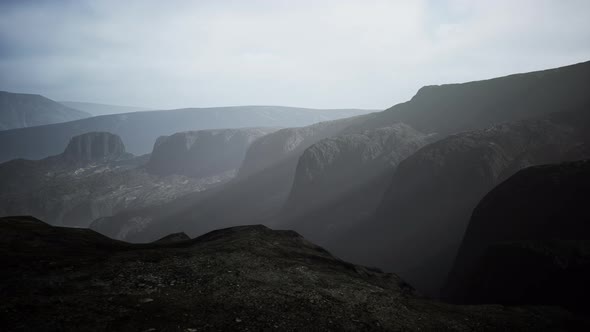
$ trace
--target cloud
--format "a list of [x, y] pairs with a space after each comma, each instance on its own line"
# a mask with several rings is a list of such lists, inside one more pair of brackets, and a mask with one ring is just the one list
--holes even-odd
[[422, 85], [473, 80], [590, 60], [590, 24], [586, 14], [590, 9], [589, 1], [514, 0], [510, 1], [425, 0], [411, 1], [190, 1], [9, 1], [0, 3], [0, 90], [41, 93], [57, 100], [78, 100], [150, 106], [161, 108], [255, 104], [273, 104], [318, 107], [351, 107], [384, 108], [407, 99]]

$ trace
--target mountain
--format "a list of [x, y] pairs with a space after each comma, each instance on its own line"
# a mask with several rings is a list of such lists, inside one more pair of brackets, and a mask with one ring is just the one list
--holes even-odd
[[[234, 129], [216, 131], [220, 139], [210, 140], [212, 132], [208, 131], [204, 134], [197, 132], [181, 133], [172, 137], [191, 137], [191, 144], [201, 147], [199, 162], [204, 160], [205, 167], [211, 163], [219, 167], [218, 172], [206, 167], [203, 171], [183, 174], [168, 167], [169, 172], [162, 174], [153, 174], [146, 165], [153, 161], [149, 155], [136, 157], [126, 151], [120, 137], [110, 133], [92, 132], [73, 137], [62, 154], [37, 161], [19, 159], [0, 164], [0, 181], [3, 185], [0, 189], [0, 215], [31, 214], [41, 216], [53, 224], [86, 227], [96, 219], [112, 215], [125, 210], [160, 205], [188, 194], [205, 190], [227, 181], [235, 175], [236, 168], [252, 140], [266, 132], [262, 129]], [[189, 158], [176, 158], [168, 161], [181, 171], [200, 166]], [[122, 228], [117, 231], [123, 235], [132, 232], [130, 228]], [[224, 150], [224, 144], [229, 144], [242, 149]], [[167, 144], [171, 151], [178, 151], [173, 144]], [[182, 148], [186, 148], [186, 141], [181, 141]], [[224, 140], [231, 136], [230, 144]], [[166, 138], [162, 138], [160, 143], [165, 144]], [[164, 167], [164, 163], [160, 162], [159, 166]]]
[[[449, 136], [450, 131], [481, 126], [485, 128], [498, 122], [513, 121], [526, 116], [540, 116], [549, 112], [565, 112], [574, 107], [581, 108], [590, 102], [590, 95], [583, 92], [590, 79], [589, 73], [590, 62], [546, 71], [515, 75], [489, 80], [421, 89], [413, 99], [388, 110], [304, 127], [283, 129], [257, 140], [249, 149], [236, 179], [214, 191], [190, 196], [166, 206], [165, 211], [150, 209], [124, 213], [103, 221], [107, 228], [98, 230], [113, 237], [117, 228], [136, 223], [131, 220], [149, 220], [149, 227], [139, 226], [144, 234], [125, 240], [134, 241], [151, 241], [168, 233], [184, 231], [193, 236], [220, 227], [252, 223], [263, 223], [278, 227], [293, 228], [310, 238], [332, 248], [339, 254], [347, 255], [347, 249], [342, 247], [332, 230], [336, 228], [349, 232], [348, 228], [372, 218], [388, 186], [396, 165], [423, 145]], [[313, 179], [306, 179], [306, 167], [302, 166], [297, 174], [298, 164], [312, 163], [313, 167], [321, 168], [336, 155], [346, 155], [345, 161], [326, 166], [326, 171], [314, 173]], [[552, 95], [553, 111], [544, 106], [536, 108], [535, 97], [542, 99], [554, 90], [560, 92]], [[471, 92], [483, 96], [480, 104], [456, 99], [471, 98]], [[518, 96], [510, 89], [497, 88], [505, 83], [520, 92]], [[476, 114], [493, 113], [487, 116], [467, 117], [467, 111]], [[395, 156], [395, 162], [387, 164], [387, 156]], [[421, 114], [420, 121], [406, 114]], [[401, 135], [400, 146], [390, 146], [397, 144], [396, 135]], [[407, 128], [407, 132], [417, 134], [404, 136], [402, 128]], [[374, 161], [366, 162], [366, 156], [375, 156]], [[502, 110], [496, 109], [496, 104], [501, 101]], [[387, 127], [394, 128], [389, 136]], [[527, 107], [526, 113], [520, 107]], [[459, 107], [463, 113], [456, 113]], [[357, 165], [350, 171], [350, 165]]]
[[[358, 228], [372, 227], [370, 222], [389, 187], [397, 164], [426, 144], [431, 143], [457, 133], [484, 128], [501, 123], [542, 116], [551, 112], [565, 112], [584, 109], [590, 104], [590, 95], [584, 92], [590, 87], [590, 61], [566, 67], [467, 83], [424, 87], [411, 100], [384, 111], [367, 115], [339, 134], [309, 147], [299, 160], [290, 196], [280, 215], [273, 220], [273, 227], [294, 229], [311, 239], [347, 257], [351, 247], [360, 252], [365, 251], [364, 243], [356, 241], [352, 247], [341, 235], [350, 232], [354, 235]], [[420, 135], [398, 137], [392, 134], [388, 142], [382, 128], [403, 126]], [[390, 165], [380, 158], [380, 153], [397, 157]], [[573, 156], [582, 154], [573, 146], [567, 146]], [[442, 263], [437, 257], [432, 259], [437, 265]], [[526, 141], [527, 131], [520, 133]], [[378, 233], [380, 228], [376, 227], [372, 232]], [[411, 204], [407, 199], [400, 204]], [[469, 206], [474, 206], [477, 201], [472, 201]], [[410, 184], [406, 189], [411, 192], [412, 188]]]
[[586, 203], [590, 195], [590, 160], [583, 160], [552, 165], [534, 166], [521, 170], [494, 188], [482, 199], [474, 210], [462, 242], [445, 290], [445, 297], [454, 301], [474, 303], [539, 304], [560, 305], [575, 309], [590, 309], [586, 299], [590, 292], [587, 281], [590, 277], [590, 212]]
[[162, 136], [157, 139], [146, 168], [150, 173], [161, 175], [177, 174], [195, 177], [206, 177], [230, 171], [237, 172], [243, 161], [247, 150], [254, 141], [277, 130], [270, 128], [254, 128], [250, 129], [223, 129], [195, 131], [176, 133], [170, 136]]
[[59, 101], [59, 103], [67, 107], [79, 110], [96, 116], [114, 114], [127, 113], [143, 111], [147, 111], [151, 109], [150, 108], [130, 106], [110, 105], [106, 104], [94, 103], [83, 102], [65, 101]]
[[99, 116], [65, 123], [29, 128], [10, 130], [0, 132], [0, 139], [4, 144], [0, 148], [0, 162], [18, 158], [39, 159], [60, 153], [71, 137], [88, 132], [110, 132], [121, 137], [128, 151], [137, 155], [145, 154], [150, 152], [156, 139], [160, 136], [186, 131], [207, 129], [261, 127], [291, 127], [308, 125], [316, 122], [353, 116], [370, 112], [366, 110], [349, 109], [333, 110], [325, 110], [270, 106], [241, 106], [239, 107], [196, 108], [160, 111], [149, 111]]
[[[450, 269], [473, 210], [482, 197], [495, 186], [522, 168], [532, 165], [558, 162], [588, 157], [590, 138], [590, 113], [584, 110], [578, 112], [553, 114], [535, 119], [498, 124], [486, 129], [465, 132], [453, 135], [424, 147], [400, 163], [395, 171], [374, 217], [351, 230], [348, 237], [343, 238], [339, 247], [331, 249], [343, 257], [388, 269], [393, 269], [417, 288], [429, 295], [436, 296]], [[350, 246], [346, 240], [356, 240], [357, 245]]]
[[[40, 95], [15, 93], [0, 91], [0, 130], [5, 130], [38, 126], [72, 121], [91, 117], [91, 114], [68, 107], [51, 100]], [[3, 140], [8, 138], [10, 136], [6, 136]]]
[[552, 330], [580, 330], [589, 327], [564, 310], [544, 307], [454, 306], [424, 299], [415, 295], [412, 288], [395, 275], [344, 262], [292, 231], [274, 231], [262, 226], [245, 226], [216, 230], [193, 240], [137, 245], [111, 240], [90, 230], [53, 227], [31, 217], [0, 218], [0, 263], [3, 267], [0, 324], [5, 330], [64, 331], [76, 330], [93, 331], [130, 330], [134, 331], [255, 330], [439, 330], [443, 331]]
[[[323, 122], [304, 127], [282, 129], [261, 137], [253, 142], [247, 151], [242, 164], [235, 179], [213, 190], [192, 194], [158, 208], [148, 208], [131, 211], [126, 211], [108, 218], [103, 218], [91, 224], [91, 228], [108, 236], [123, 240], [134, 242], [152, 241], [167, 234], [182, 231], [194, 236], [217, 228], [252, 223], [262, 223], [272, 219], [280, 210], [288, 196], [292, 183], [298, 159], [305, 149], [314, 143], [328, 136], [337, 134], [365, 116]], [[127, 237], [120, 237], [120, 229], [136, 228], [137, 232], [125, 233]]]

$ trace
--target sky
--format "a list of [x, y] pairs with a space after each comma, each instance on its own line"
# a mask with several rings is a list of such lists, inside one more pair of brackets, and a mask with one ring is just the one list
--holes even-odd
[[0, 0], [0, 90], [40, 94], [55, 100], [82, 101], [163, 109], [239, 105], [278, 105], [323, 108], [358, 108], [383, 109], [411, 98], [423, 85], [463, 82], [562, 66], [590, 60], [590, 0], [505, 0], [483, 1], [462, 0], [360, 1], [334, 0], [167, 1], [135, 0], [50, 0]]

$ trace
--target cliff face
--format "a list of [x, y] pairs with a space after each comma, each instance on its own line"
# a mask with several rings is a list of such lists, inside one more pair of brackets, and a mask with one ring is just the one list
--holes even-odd
[[[367, 212], [362, 206], [361, 200], [356, 202], [354, 211], [348, 211], [348, 217], [343, 218], [341, 223], [333, 221], [329, 214], [346, 207], [335, 207], [324, 215], [311, 217], [312, 211], [359, 190], [370, 182], [376, 191], [381, 192], [380, 186], [373, 183], [375, 179], [386, 173], [393, 172], [398, 164], [434, 138], [419, 132], [405, 124], [398, 123], [388, 127], [369, 130], [356, 134], [346, 134], [322, 140], [308, 148], [299, 159], [290, 195], [281, 213], [281, 226], [293, 228], [314, 239], [322, 241], [349, 227], [352, 220]], [[375, 197], [372, 193], [364, 192], [367, 197]]]
[[587, 199], [590, 195], [590, 160], [551, 165], [535, 166], [520, 171], [497, 186], [484, 197], [474, 210], [445, 289], [445, 297], [458, 302], [480, 303], [485, 302], [541, 304], [554, 304], [580, 309], [588, 306], [585, 299], [590, 292], [587, 281], [590, 276], [590, 212], [587, 207]]
[[91, 132], [73, 137], [68, 144], [61, 156], [69, 162], [78, 163], [101, 162], [111, 161], [123, 158], [128, 156], [125, 151], [125, 147], [120, 137], [116, 135], [106, 132]]
[[110, 240], [90, 230], [52, 227], [30, 217], [0, 218], [0, 263], [3, 267], [1, 295], [3, 312], [0, 323], [7, 330], [53, 331], [57, 330], [112, 331], [140, 331], [177, 329], [181, 331], [204, 330], [256, 331], [261, 330], [353, 330], [456, 331], [539, 330], [575, 328], [584, 329], [584, 324], [574, 325], [574, 316], [562, 310], [547, 308], [507, 308], [496, 306], [455, 306], [430, 301], [417, 297], [410, 286], [395, 275], [344, 262], [292, 231], [274, 231], [262, 226], [246, 226], [217, 230], [195, 239], [178, 242], [136, 245]]
[[39, 95], [14, 93], [0, 91], [0, 130], [5, 130], [38, 126], [44, 125], [71, 121], [90, 117], [91, 114], [67, 107], [54, 101]]
[[178, 133], [170, 136], [161, 136], [156, 142], [149, 161], [146, 166], [148, 171], [153, 174], [162, 175], [178, 174], [194, 177], [206, 177], [230, 171], [236, 171], [240, 166], [249, 147], [255, 140], [276, 130], [269, 128], [254, 128], [250, 129], [229, 129], [194, 131]]
[[373, 220], [350, 233], [353, 237], [363, 239], [365, 254], [350, 258], [397, 271], [419, 289], [433, 295], [437, 294], [450, 268], [473, 209], [484, 195], [497, 184], [525, 166], [569, 160], [582, 150], [578, 146], [590, 143], [586, 129], [590, 123], [585, 112], [568, 114], [498, 125], [482, 130], [460, 133], [426, 146], [399, 164]]

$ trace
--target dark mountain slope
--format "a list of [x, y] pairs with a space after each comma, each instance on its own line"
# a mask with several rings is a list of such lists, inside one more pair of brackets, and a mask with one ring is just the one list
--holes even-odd
[[90, 117], [91, 114], [68, 107], [51, 100], [40, 95], [13, 93], [0, 91], [0, 130], [7, 130], [12, 129], [38, 126], [42, 125], [66, 122]]
[[444, 135], [486, 127], [499, 122], [514, 121], [555, 112], [572, 111], [584, 106], [590, 106], [590, 61], [564, 67], [460, 84], [450, 84], [422, 87], [410, 101], [396, 105], [384, 112], [376, 113], [364, 123], [350, 129], [355, 133], [363, 128], [370, 129], [381, 126], [385, 123], [403, 122], [425, 133], [437, 133]]
[[111, 331], [115, 330], [142, 331], [244, 330], [436, 330], [440, 331], [553, 330], [582, 329], [582, 325], [570, 314], [562, 310], [547, 308], [506, 308], [498, 306], [453, 306], [416, 298], [409, 286], [397, 277], [341, 261], [292, 231], [273, 231], [263, 226], [247, 226], [218, 230], [192, 240], [163, 244], [132, 245], [107, 239], [89, 230], [52, 227], [30, 218], [13, 217], [0, 219], [0, 263], [3, 267], [0, 309], [0, 324], [5, 330], [66, 331]]
[[586, 300], [590, 290], [587, 282], [590, 277], [590, 212], [588, 205], [590, 194], [590, 161], [586, 160], [555, 165], [534, 166], [520, 171], [496, 187], [485, 196], [474, 210], [445, 290], [446, 297], [459, 302], [486, 302], [556, 304], [577, 308], [590, 308]]
[[[330, 249], [349, 259], [396, 271], [419, 289], [433, 295], [437, 294], [450, 268], [474, 207], [484, 195], [496, 185], [522, 168], [532, 165], [584, 158], [590, 140], [590, 113], [583, 111], [574, 113], [559, 113], [543, 118], [496, 125], [486, 129], [457, 134], [426, 146], [399, 164], [374, 218], [351, 231], [350, 236], [340, 240], [341, 245]], [[354, 239], [358, 246], [347, 244]]]
[[17, 158], [39, 159], [60, 153], [71, 137], [87, 132], [98, 131], [106, 131], [120, 136], [129, 152], [138, 155], [149, 153], [158, 137], [184, 131], [225, 128], [268, 127], [291, 127], [307, 125], [324, 120], [337, 119], [367, 113], [367, 110], [324, 110], [270, 106], [244, 106], [240, 107], [198, 108], [161, 111], [150, 111], [100, 116], [66, 123], [4, 131], [0, 132], [0, 140], [4, 143], [0, 148], [0, 161], [5, 161]]

